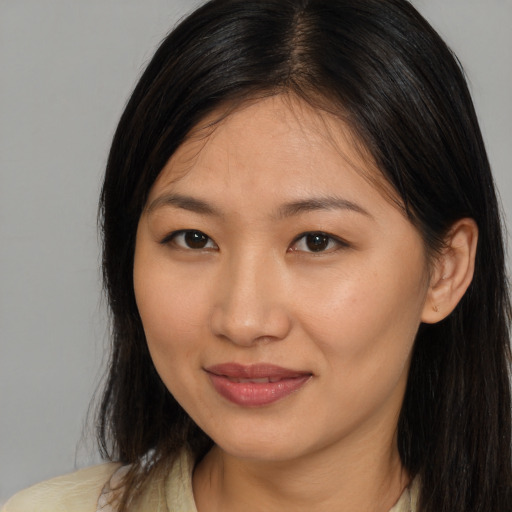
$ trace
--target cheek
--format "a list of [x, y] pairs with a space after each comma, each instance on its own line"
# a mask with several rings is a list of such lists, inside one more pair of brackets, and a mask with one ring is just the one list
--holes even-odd
[[183, 363], [191, 359], [201, 342], [205, 337], [203, 332], [208, 324], [206, 320], [206, 296], [207, 290], [190, 280], [181, 272], [173, 271], [165, 261], [153, 260], [150, 252], [139, 246], [136, 250], [134, 264], [134, 288], [137, 305], [142, 322], [149, 350], [155, 366], [165, 383], [183, 367]]
[[204, 328], [204, 319], [201, 313], [202, 308], [200, 302], [195, 295], [182, 293], [175, 287], [176, 283], [168, 284], [161, 280], [153, 285], [150, 279], [145, 279], [143, 285], [136, 287], [136, 294], [137, 304], [149, 346], [163, 352], [173, 353], [192, 349], [194, 342], [198, 340], [200, 334], [200, 330]]
[[[342, 280], [332, 280], [329, 293], [317, 294], [304, 305], [303, 328], [322, 353], [319, 375], [328, 396], [334, 397], [329, 406], [329, 414], [340, 418], [340, 422], [356, 423], [386, 404], [394, 404], [388, 409], [394, 414], [399, 410], [406, 384], [411, 353], [419, 324], [425, 292], [425, 287], [422, 277], [416, 272], [409, 273], [403, 267], [400, 272], [373, 274], [369, 272], [358, 274], [353, 273], [340, 275]], [[396, 276], [404, 272], [408, 275], [401, 279]], [[333, 287], [332, 282], [340, 283]], [[333, 406], [334, 401], [339, 407]]]
[[[142, 321], [150, 355], [158, 374], [169, 391], [185, 410], [190, 410], [191, 404], [202, 403], [201, 391], [193, 375], [201, 366], [200, 355], [202, 351], [201, 340], [207, 339], [203, 332], [205, 323], [202, 313], [201, 302], [197, 296], [191, 293], [184, 293], [180, 283], [170, 280], [163, 274], [155, 271], [155, 267], [141, 266], [142, 271], [138, 272], [135, 264], [134, 283], [137, 304]], [[203, 408], [208, 405], [203, 403]]]
[[402, 262], [399, 258], [389, 258], [387, 263], [380, 261], [368, 261], [358, 267], [347, 265], [343, 268], [333, 269], [331, 275], [316, 279], [315, 286], [309, 286], [300, 303], [304, 327], [327, 355], [327, 360], [339, 362], [340, 358], [354, 367], [354, 363], [376, 365], [378, 360], [392, 360], [394, 356], [399, 365], [406, 362], [421, 320], [421, 314], [427, 291], [427, 283], [424, 270], [423, 254], [418, 252]]

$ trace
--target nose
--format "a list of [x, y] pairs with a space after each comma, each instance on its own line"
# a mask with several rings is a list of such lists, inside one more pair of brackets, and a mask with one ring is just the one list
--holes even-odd
[[226, 339], [240, 346], [252, 346], [254, 343], [276, 341], [283, 339], [288, 335], [292, 324], [288, 305], [286, 285], [283, 269], [276, 260], [271, 257], [245, 256], [241, 255], [237, 258], [230, 258], [223, 267], [215, 293], [214, 305], [211, 318], [211, 329], [216, 336]]

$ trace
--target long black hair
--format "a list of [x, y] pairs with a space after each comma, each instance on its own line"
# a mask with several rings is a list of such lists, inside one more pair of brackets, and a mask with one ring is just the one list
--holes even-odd
[[460, 218], [472, 217], [480, 229], [473, 282], [453, 313], [439, 324], [421, 325], [415, 342], [408, 383], [398, 426], [398, 447], [404, 467], [421, 481], [420, 512], [475, 512], [512, 510], [510, 358], [510, 298], [507, 287], [502, 229], [493, 180], [472, 101], [459, 62], [433, 29], [406, 0], [211, 0], [182, 21], [161, 44], [138, 83], [124, 111], [112, 143], [101, 198], [104, 282], [112, 314], [112, 353], [108, 378], [99, 414], [98, 436], [105, 457], [132, 464], [132, 486], [125, 495], [125, 502], [143, 486], [148, 474], [141, 470], [142, 456], [150, 457], [152, 471], [162, 467], [185, 446], [198, 458], [210, 447], [212, 442], [190, 419], [162, 383], [152, 363], [134, 297], [132, 275], [136, 228], [150, 188], [164, 165], [192, 129], [220, 105], [236, 105], [245, 100], [291, 92], [316, 107], [340, 116], [353, 130], [402, 201], [406, 215], [422, 234], [427, 250], [438, 249], [451, 225]]

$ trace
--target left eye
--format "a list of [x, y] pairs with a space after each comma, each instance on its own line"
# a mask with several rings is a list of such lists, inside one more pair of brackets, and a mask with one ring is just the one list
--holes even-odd
[[347, 246], [347, 244], [336, 238], [323, 232], [309, 232], [311, 233], [306, 233], [297, 238], [289, 250], [294, 251], [299, 251], [315, 253], [325, 252], [329, 252], [344, 246]]
[[203, 249], [215, 249], [218, 247], [215, 243], [209, 236], [202, 232], [197, 230], [184, 230], [173, 233], [164, 240], [164, 243], [171, 243], [181, 248], [186, 249], [200, 250]]

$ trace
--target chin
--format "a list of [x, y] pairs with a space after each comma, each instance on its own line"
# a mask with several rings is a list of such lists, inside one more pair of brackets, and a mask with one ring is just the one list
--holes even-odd
[[308, 445], [299, 439], [283, 432], [278, 434], [264, 435], [261, 433], [254, 435], [246, 431], [243, 436], [234, 434], [230, 435], [225, 432], [217, 439], [213, 438], [216, 445], [224, 452], [233, 458], [264, 462], [285, 462], [299, 458], [304, 455], [313, 450], [313, 447]]

